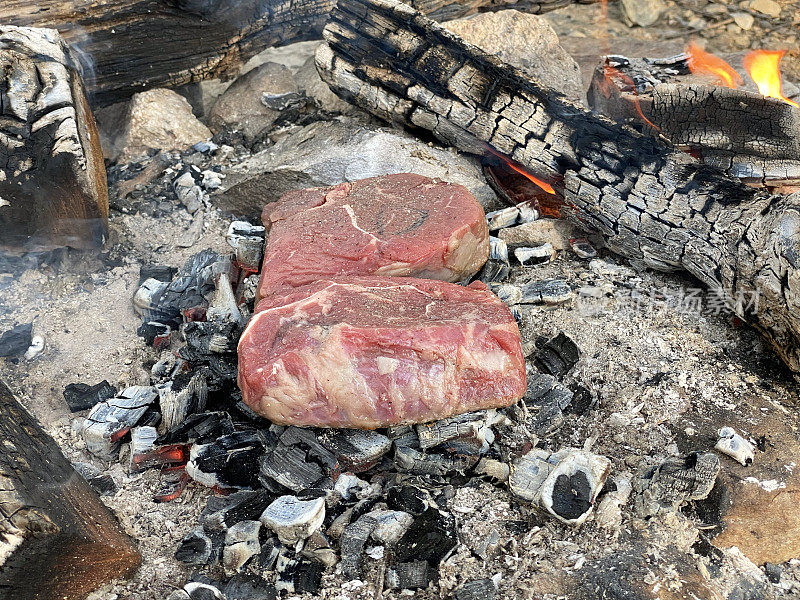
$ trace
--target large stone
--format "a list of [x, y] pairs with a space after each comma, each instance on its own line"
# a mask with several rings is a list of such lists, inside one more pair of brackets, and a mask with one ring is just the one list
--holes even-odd
[[484, 179], [477, 159], [425, 144], [405, 133], [384, 128], [372, 129], [349, 120], [344, 119], [336, 122], [319, 122], [300, 128], [271, 147], [247, 159], [227, 172], [225, 182], [215, 199], [222, 209], [237, 215], [255, 219], [259, 218], [265, 204], [275, 201], [287, 191], [310, 187], [322, 187], [381, 175], [399, 173], [414, 173], [462, 185], [468, 189], [485, 208], [492, 208], [497, 198]]
[[88, 247], [102, 245], [107, 227], [108, 197], [105, 170], [98, 131], [86, 99], [77, 64], [56, 30], [2, 26], [0, 30], [0, 246], [39, 249], [56, 246]]
[[732, 423], [736, 430], [753, 439], [763, 439], [762, 450], [757, 452], [752, 465], [744, 466], [727, 457], [722, 458], [724, 468], [717, 486], [709, 499], [714, 505], [713, 512], [721, 512], [724, 530], [712, 540], [720, 548], [736, 547], [749, 559], [760, 566], [766, 562], [778, 564], [794, 559], [800, 559], [800, 473], [796, 465], [800, 451], [800, 431], [791, 424], [797, 422], [796, 409], [791, 409], [793, 414], [785, 414], [775, 411], [759, 414], [756, 422]]
[[656, 23], [666, 8], [665, 4], [660, 0], [621, 0], [623, 17], [627, 24], [631, 26], [636, 25], [642, 27], [646, 27]]
[[240, 131], [248, 141], [252, 140], [271, 126], [280, 114], [280, 109], [270, 108], [264, 102], [265, 95], [273, 99], [297, 93], [298, 87], [290, 70], [285, 66], [272, 62], [268, 62], [239, 77], [217, 100], [209, 115], [209, 125], [214, 130], [230, 129]]
[[154, 150], [185, 150], [198, 142], [209, 139], [212, 135], [211, 131], [196, 118], [192, 112], [192, 107], [186, 99], [172, 90], [154, 89], [133, 96], [127, 109], [121, 133], [113, 145], [112, 156], [121, 163], [145, 157]]
[[446, 22], [445, 27], [486, 52], [499, 56], [502, 60], [520, 68], [528, 74], [538, 79], [547, 86], [557, 90], [574, 100], [584, 102], [585, 97], [580, 70], [576, 62], [561, 46], [554, 30], [545, 18], [513, 10], [482, 13], [469, 18]]

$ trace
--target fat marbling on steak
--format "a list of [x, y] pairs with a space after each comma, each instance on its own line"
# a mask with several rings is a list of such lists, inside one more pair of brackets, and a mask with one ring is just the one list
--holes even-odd
[[441, 281], [391, 277], [345, 277], [334, 280], [327, 280], [275, 294], [261, 301], [239, 342], [239, 383], [245, 402], [258, 413], [276, 423], [304, 426], [371, 428], [424, 422], [478, 409], [506, 406], [521, 398], [526, 390], [526, 371], [517, 324], [508, 307], [478, 281], [466, 287]]
[[436, 181], [423, 176], [408, 173], [381, 176], [325, 188], [315, 188], [290, 192], [265, 207], [262, 218], [269, 234], [259, 287], [259, 297], [265, 297], [288, 286], [297, 287], [322, 279], [347, 275], [411, 276], [456, 282], [473, 276], [487, 260], [489, 252], [489, 234], [482, 207], [467, 189], [459, 185]]

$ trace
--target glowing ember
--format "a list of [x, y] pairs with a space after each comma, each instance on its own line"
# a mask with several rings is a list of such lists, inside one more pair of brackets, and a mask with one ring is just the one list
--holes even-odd
[[548, 183], [537, 178], [521, 167], [516, 165], [514, 162], [502, 154], [489, 147], [490, 153], [501, 159], [512, 169], [528, 179], [547, 193], [555, 195], [556, 193], [553, 187]]
[[688, 59], [687, 63], [690, 70], [693, 74], [711, 76], [715, 78], [717, 84], [731, 88], [735, 88], [743, 83], [741, 76], [724, 60], [707, 52], [701, 48], [694, 42], [690, 42], [687, 47], [686, 52]]
[[516, 166], [512, 161], [506, 160], [507, 163], [510, 168], [524, 176], [536, 185], [549, 194], [555, 194], [554, 188], [549, 184], [537, 178], [529, 173], [525, 170], [520, 167]]
[[779, 63], [786, 51], [779, 51], [755, 50], [748, 53], [744, 58], [743, 64], [745, 69], [758, 88], [760, 93], [765, 96], [780, 99], [796, 107], [800, 107], [798, 103], [786, 98], [782, 93], [782, 84]]

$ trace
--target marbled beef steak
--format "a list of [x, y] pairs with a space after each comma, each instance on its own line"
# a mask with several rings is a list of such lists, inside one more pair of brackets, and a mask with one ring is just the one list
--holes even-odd
[[440, 281], [390, 277], [345, 277], [288, 290], [261, 300], [239, 343], [239, 384], [246, 404], [275, 423], [307, 426], [370, 428], [424, 422], [478, 409], [506, 406], [523, 396], [526, 389], [526, 372], [517, 325], [508, 307], [479, 282], [466, 287]]
[[474, 275], [487, 260], [489, 251], [488, 230], [483, 209], [467, 189], [459, 185], [440, 182], [415, 174], [395, 174], [361, 180], [332, 187], [301, 190], [285, 194], [280, 200], [264, 207], [263, 221], [269, 233], [259, 290], [261, 298], [282, 290], [287, 286], [301, 286], [321, 279], [347, 275], [411, 276], [457, 282]]

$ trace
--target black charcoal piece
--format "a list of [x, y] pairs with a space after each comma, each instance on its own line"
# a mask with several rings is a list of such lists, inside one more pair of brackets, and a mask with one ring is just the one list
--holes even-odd
[[168, 283], [171, 282], [177, 272], [177, 268], [164, 265], [146, 265], [140, 267], [139, 286], [147, 279], [155, 279], [155, 280]]
[[341, 566], [343, 574], [349, 579], [360, 578], [362, 574], [362, 563], [364, 546], [372, 533], [378, 524], [377, 520], [368, 515], [364, 515], [344, 529], [340, 542]]
[[455, 600], [494, 600], [497, 591], [496, 587], [492, 579], [486, 578], [467, 582], [460, 586], [455, 590], [454, 595]]
[[318, 594], [321, 588], [322, 577], [324, 569], [323, 565], [313, 560], [301, 559], [295, 574], [295, 593], [308, 593], [314, 595]]
[[277, 591], [274, 585], [257, 576], [249, 574], [236, 574], [226, 583], [222, 590], [226, 600], [277, 600]]
[[348, 429], [334, 429], [324, 431], [317, 436], [320, 443], [336, 456], [342, 471], [358, 473], [368, 470], [378, 462], [382, 456], [390, 450], [392, 442], [388, 437], [374, 431], [368, 431]]
[[217, 411], [191, 414], [179, 425], [172, 430], [167, 432], [156, 441], [157, 445], [180, 443], [203, 442], [212, 441], [234, 432], [234, 426], [230, 416], [227, 412]]
[[533, 247], [519, 247], [514, 250], [514, 257], [523, 265], [534, 265], [547, 263], [554, 259], [556, 252], [552, 245], [548, 242], [539, 246]]
[[533, 432], [540, 436], [544, 436], [558, 429], [564, 423], [564, 411], [570, 404], [573, 398], [573, 393], [567, 388], [556, 380], [552, 375], [540, 373], [534, 369], [530, 369], [527, 376], [527, 390], [523, 400], [534, 415], [532, 426]]
[[291, 594], [296, 592], [295, 585], [296, 578], [299, 562], [295, 557], [294, 552], [286, 548], [282, 548], [275, 563], [276, 582], [275, 586], [278, 593], [284, 592]]
[[0, 336], [0, 357], [14, 357], [23, 355], [32, 343], [32, 330], [33, 324], [29, 323], [15, 326], [11, 329], [4, 332]]
[[424, 560], [433, 566], [438, 565], [441, 561], [456, 545], [458, 541], [458, 536], [455, 519], [453, 515], [435, 508], [429, 508], [415, 519], [412, 525], [399, 541], [396, 548], [396, 556], [398, 561], [403, 562], [413, 560]]
[[263, 458], [260, 465], [260, 479], [266, 484], [266, 480], [275, 482], [293, 491], [297, 492], [314, 486], [314, 484], [325, 477], [321, 466], [314, 462], [308, 462], [306, 452], [296, 446], [285, 446], [280, 444], [273, 450], [268, 452]]
[[534, 357], [534, 363], [538, 370], [556, 377], [560, 378], [572, 369], [578, 361], [580, 357], [580, 350], [572, 339], [561, 331], [557, 336], [547, 341], [537, 353]]
[[90, 409], [98, 403], [113, 397], [117, 394], [117, 389], [105, 380], [92, 386], [84, 383], [78, 383], [68, 384], [64, 389], [63, 394], [70, 411], [74, 413], [80, 411]]
[[118, 396], [101, 402], [94, 406], [85, 419], [82, 432], [89, 452], [103, 458], [110, 458], [115, 454], [123, 437], [129, 432], [131, 428], [137, 425], [155, 400], [157, 395], [155, 388], [148, 386], [131, 386], [122, 391]]
[[498, 283], [507, 279], [511, 271], [510, 265], [506, 262], [489, 259], [484, 265], [479, 274], [479, 280], [485, 283]]
[[284, 445], [293, 445], [303, 448], [307, 453], [309, 457], [317, 462], [327, 470], [334, 470], [337, 466], [337, 460], [334, 454], [320, 444], [313, 430], [309, 429], [291, 426], [293, 427], [286, 427], [280, 435], [279, 440]]
[[224, 436], [209, 444], [197, 444], [192, 447], [189, 461], [186, 468], [188, 474], [195, 480], [209, 487], [218, 486], [224, 488], [258, 488], [258, 463], [265, 450], [263, 443], [257, 433], [252, 431], [243, 431]]
[[489, 431], [487, 424], [487, 415], [484, 411], [467, 413], [427, 424], [416, 425], [416, 430], [418, 435], [420, 448], [424, 450], [444, 445], [466, 453], [476, 453], [484, 449]]
[[524, 304], [560, 304], [571, 299], [572, 293], [570, 288], [565, 280], [549, 279], [531, 282], [522, 287], [522, 298], [520, 302]]
[[432, 573], [430, 565], [425, 561], [411, 561], [398, 563], [389, 569], [386, 582], [387, 587], [394, 589], [419, 589], [427, 587], [432, 578]]
[[473, 455], [458, 455], [448, 456], [440, 454], [424, 453], [411, 448], [395, 446], [394, 463], [400, 471], [419, 475], [444, 476], [453, 473], [462, 473], [467, 469], [477, 463], [478, 457]]
[[246, 271], [254, 273], [259, 271], [263, 257], [265, 242], [265, 228], [242, 221], [233, 221], [229, 227], [226, 238], [230, 246], [234, 249], [235, 259], [238, 266]]
[[401, 511], [407, 512], [415, 516], [420, 515], [428, 509], [432, 500], [428, 491], [411, 485], [404, 485], [397, 487], [393, 487], [388, 490], [386, 498], [386, 502], [391, 509]]
[[173, 380], [157, 386], [159, 397], [159, 403], [163, 420], [163, 429], [169, 432], [182, 425], [189, 415], [205, 410], [208, 394], [207, 376], [203, 370], [195, 371], [191, 376], [181, 374]]
[[640, 475], [634, 479], [634, 509], [637, 515], [643, 518], [671, 511], [676, 511], [687, 502], [704, 499], [711, 493], [721, 466], [719, 458], [717, 454], [694, 452], [682, 457], [671, 457]]
[[186, 324], [182, 330], [188, 346], [199, 355], [235, 353], [241, 331], [237, 322], [211, 321], [195, 321]]
[[206, 530], [215, 531], [224, 531], [243, 520], [257, 520], [269, 504], [274, 500], [275, 496], [265, 490], [240, 490], [226, 497], [211, 497], [200, 517], [200, 522]]
[[571, 475], [561, 474], [555, 480], [552, 492], [552, 510], [565, 520], [577, 519], [591, 508], [593, 495], [593, 490], [585, 473], [580, 470]]
[[137, 335], [143, 339], [147, 345], [153, 346], [159, 348], [162, 344], [166, 346], [168, 342], [172, 330], [171, 326], [154, 321], [149, 321], [141, 324], [137, 330]]
[[774, 584], [779, 584], [781, 580], [782, 574], [782, 569], [780, 565], [767, 562], [764, 565], [765, 573], [769, 581]]
[[208, 563], [211, 557], [212, 551], [212, 541], [210, 537], [206, 535], [201, 527], [198, 527], [185, 536], [179, 545], [175, 553], [175, 558], [182, 563], [201, 566]]
[[262, 536], [268, 536], [261, 540], [261, 551], [258, 560], [258, 565], [263, 573], [273, 571], [278, 558], [283, 547], [277, 537], [271, 534], [268, 529], [262, 527]]

